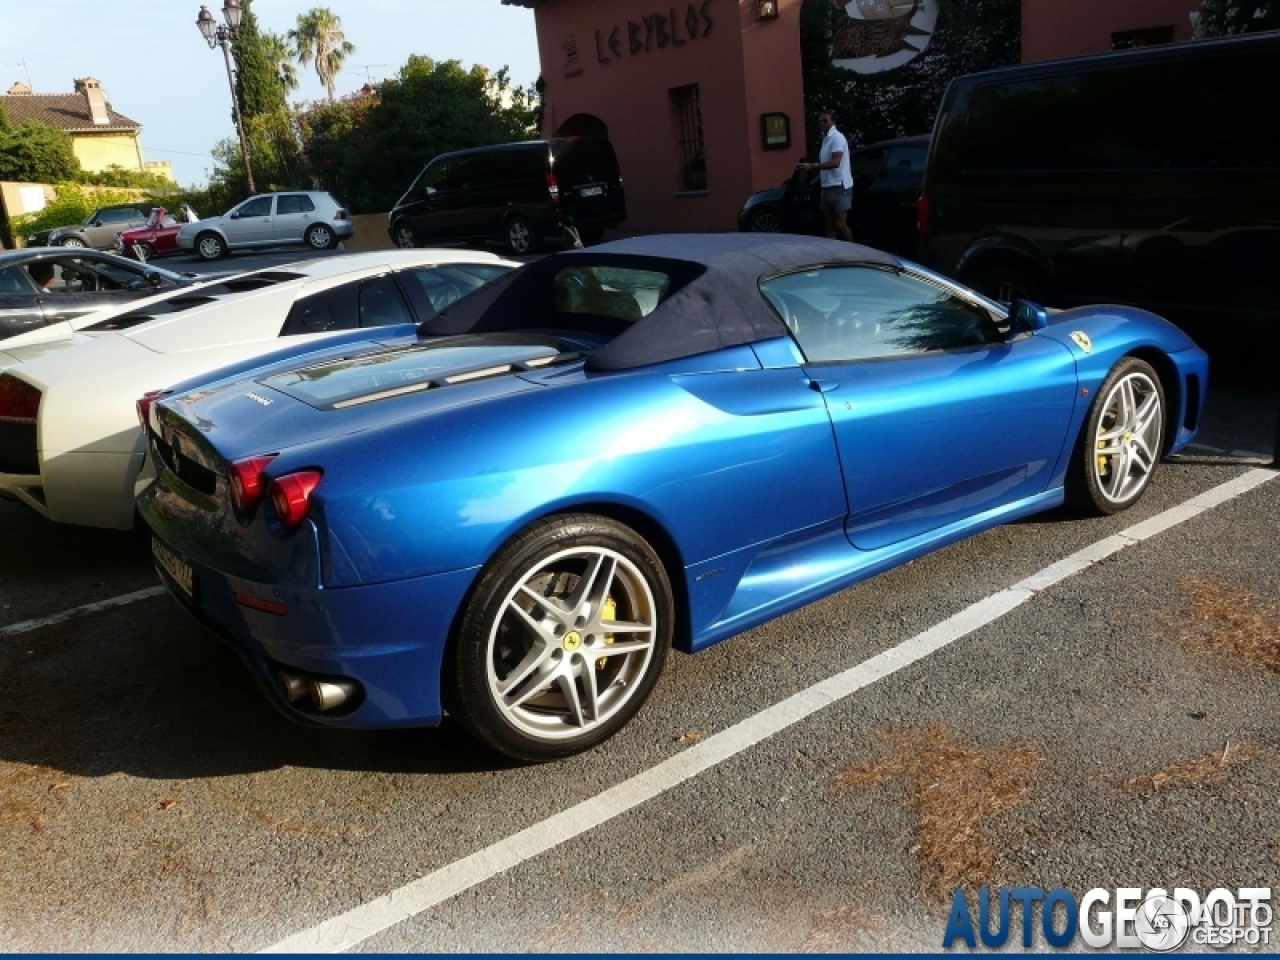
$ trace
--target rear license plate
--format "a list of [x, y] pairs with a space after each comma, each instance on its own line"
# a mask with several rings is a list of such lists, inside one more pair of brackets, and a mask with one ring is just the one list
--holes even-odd
[[193, 598], [194, 586], [194, 580], [192, 568], [181, 560], [159, 541], [153, 538], [152, 545], [153, 557], [162, 569], [164, 569], [188, 599]]
[[603, 186], [591, 186], [580, 188], [579, 193], [580, 197], [589, 197], [602, 196], [605, 191]]

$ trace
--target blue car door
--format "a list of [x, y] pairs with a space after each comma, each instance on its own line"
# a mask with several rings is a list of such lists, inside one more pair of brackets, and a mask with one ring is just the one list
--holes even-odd
[[805, 373], [825, 396], [833, 426], [848, 499], [847, 533], [855, 548], [876, 550], [1043, 492], [1066, 444], [1077, 391], [1074, 361], [1066, 348], [1048, 338], [1023, 335], [1007, 339], [986, 307], [955, 290], [911, 273], [874, 266], [832, 266], [788, 274], [765, 282], [761, 287], [789, 325], [806, 358]]

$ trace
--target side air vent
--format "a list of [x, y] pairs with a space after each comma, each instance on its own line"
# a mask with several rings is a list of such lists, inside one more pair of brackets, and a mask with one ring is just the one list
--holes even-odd
[[222, 283], [206, 289], [215, 293], [242, 293], [261, 289], [291, 280], [302, 279], [302, 275], [283, 272], [262, 274], [253, 274], [228, 280]]

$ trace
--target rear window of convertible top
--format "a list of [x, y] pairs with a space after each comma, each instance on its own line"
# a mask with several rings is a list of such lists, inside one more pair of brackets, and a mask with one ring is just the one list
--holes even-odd
[[600, 316], [633, 323], [650, 314], [664, 298], [671, 284], [671, 277], [666, 273], [625, 267], [598, 265], [567, 266], [557, 273], [553, 282], [554, 308], [559, 314]]

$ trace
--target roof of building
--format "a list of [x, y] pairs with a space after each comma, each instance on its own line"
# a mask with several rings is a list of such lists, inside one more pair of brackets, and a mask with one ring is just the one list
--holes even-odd
[[24, 94], [0, 95], [0, 104], [14, 126], [32, 120], [60, 129], [68, 133], [129, 132], [140, 131], [142, 125], [106, 106], [110, 123], [95, 125], [91, 117], [89, 104], [84, 94], [79, 93], [61, 94]]

